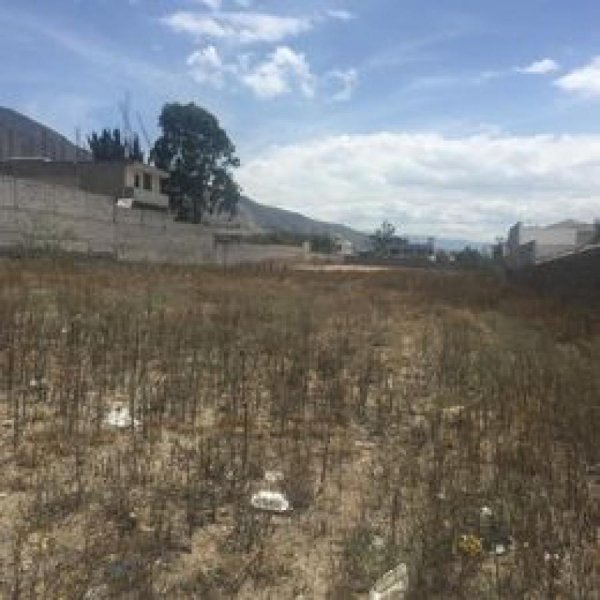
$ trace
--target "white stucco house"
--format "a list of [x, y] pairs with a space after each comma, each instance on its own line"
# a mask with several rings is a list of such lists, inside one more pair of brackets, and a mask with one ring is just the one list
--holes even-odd
[[597, 231], [597, 225], [573, 220], [567, 220], [546, 226], [535, 226], [525, 225], [518, 221], [509, 231], [504, 253], [507, 264], [514, 269], [534, 264], [560, 255], [584, 246], [592, 242]]

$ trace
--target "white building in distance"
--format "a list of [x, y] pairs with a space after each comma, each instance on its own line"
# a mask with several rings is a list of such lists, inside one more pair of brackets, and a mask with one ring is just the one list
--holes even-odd
[[546, 260], [577, 249], [593, 242], [598, 230], [598, 225], [572, 220], [567, 220], [546, 226], [527, 226], [520, 222], [516, 223], [509, 231], [508, 237], [505, 248], [505, 258], [508, 265], [513, 268], [522, 268]]

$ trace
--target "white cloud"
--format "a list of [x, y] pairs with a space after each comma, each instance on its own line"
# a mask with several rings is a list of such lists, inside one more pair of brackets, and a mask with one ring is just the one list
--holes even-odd
[[222, 1], [220, 0], [196, 0], [198, 1], [206, 6], [210, 9], [215, 11], [220, 9], [221, 7]]
[[262, 42], [275, 43], [289, 37], [293, 37], [310, 30], [314, 23], [308, 18], [286, 17], [260, 13], [238, 12], [229, 12], [210, 14], [180, 11], [163, 18], [163, 22], [177, 33], [185, 33], [201, 39], [206, 38], [243, 44], [249, 44]]
[[331, 100], [338, 102], [342, 102], [350, 100], [358, 83], [358, 73], [356, 69], [352, 68], [347, 70], [334, 70], [328, 73], [326, 77], [339, 86], [339, 88], [331, 94]]
[[588, 96], [600, 96], [600, 56], [595, 56], [590, 63], [578, 69], [574, 70], [559, 78], [555, 82], [556, 85], [566, 91], [574, 93], [579, 93]]
[[371, 230], [386, 217], [396, 223], [401, 231], [490, 241], [506, 231], [507, 226], [518, 220], [547, 223], [570, 217], [589, 221], [600, 214], [600, 136], [537, 136], [523, 137], [483, 135], [453, 138], [432, 134], [379, 133], [370, 135], [334, 136], [273, 149], [245, 163], [239, 173], [239, 180], [246, 193], [260, 201], [299, 211], [321, 219], [344, 222], [365, 230]]
[[[333, 19], [345, 21], [352, 19], [354, 15], [348, 11], [339, 9], [315, 13], [311, 16], [291, 17], [248, 11], [221, 11], [222, 0], [195, 0], [209, 7], [213, 12], [181, 11], [173, 12], [162, 19], [163, 23], [176, 33], [188, 35], [201, 44], [202, 48], [194, 51], [187, 60], [192, 78], [196, 81], [220, 89], [229, 81], [238, 83], [248, 88], [258, 97], [267, 99], [285, 95], [297, 91], [306, 98], [313, 98], [319, 85], [325, 88], [323, 95], [337, 101], [349, 100], [357, 83], [357, 72], [352, 69], [345, 71], [334, 69], [322, 75], [315, 76], [305, 55], [279, 43], [285, 39], [298, 36], [311, 30], [326, 20]], [[241, 51], [239, 47], [253, 44], [273, 45], [274, 49], [269, 55], [262, 54], [262, 59]], [[238, 7], [247, 8], [252, 4], [252, 0], [232, 0]]]
[[532, 74], [539, 75], [548, 74], [556, 71], [560, 69], [560, 65], [554, 60], [549, 58], [545, 58], [534, 62], [525, 67], [520, 67], [516, 69], [519, 72], [525, 74]]
[[315, 92], [315, 79], [311, 71], [310, 66], [304, 55], [296, 52], [288, 47], [282, 46], [273, 51], [266, 60], [255, 67], [241, 77], [242, 82], [252, 90], [260, 98], [272, 98], [290, 93], [297, 87], [305, 97], [312, 97]]
[[339, 20], [345, 21], [349, 21], [355, 19], [355, 15], [347, 10], [341, 9], [330, 9], [325, 12], [328, 17]]
[[257, 98], [270, 99], [296, 92], [306, 98], [314, 98], [318, 88], [323, 97], [327, 96], [334, 101], [342, 101], [349, 100], [357, 83], [358, 77], [356, 70], [352, 69], [345, 71], [332, 71], [321, 77], [315, 76], [305, 55], [285, 46], [280, 46], [259, 60], [254, 54], [238, 54], [236, 58], [226, 62], [215, 46], [209, 45], [190, 54], [187, 59], [190, 74], [195, 81], [219, 89], [232, 85], [241, 85], [252, 91]]
[[209, 46], [205, 48], [195, 51], [188, 57], [187, 62], [194, 80], [200, 83], [206, 83], [216, 88], [223, 88], [225, 75], [228, 69], [224, 64], [218, 52], [214, 46]]

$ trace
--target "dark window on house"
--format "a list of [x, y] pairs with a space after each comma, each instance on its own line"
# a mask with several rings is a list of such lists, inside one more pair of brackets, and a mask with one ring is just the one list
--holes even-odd
[[134, 176], [134, 186], [135, 188], [139, 188], [140, 186], [140, 176], [137, 172]]
[[144, 189], [150, 191], [152, 191], [152, 177], [150, 174], [144, 173], [143, 177]]

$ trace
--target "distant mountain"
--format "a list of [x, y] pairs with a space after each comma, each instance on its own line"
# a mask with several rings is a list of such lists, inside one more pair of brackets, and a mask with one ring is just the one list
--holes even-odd
[[261, 204], [243, 196], [238, 205], [238, 218], [242, 224], [252, 230], [261, 231], [278, 231], [308, 236], [315, 235], [327, 235], [331, 236], [338, 235], [352, 243], [356, 249], [365, 248], [368, 244], [368, 235], [343, 225], [315, 220], [295, 212]]
[[[257, 232], [266, 231], [281, 231], [298, 235], [338, 235], [351, 242], [357, 250], [366, 249], [369, 245], [369, 234], [361, 232], [344, 225], [315, 220], [298, 213], [258, 203], [246, 197], [242, 197], [238, 205], [238, 218], [241, 224], [249, 229]], [[436, 238], [435, 243], [436, 249], [451, 251], [459, 251], [468, 246], [483, 252], [489, 250], [490, 244], [460, 239]]]
[[7, 160], [11, 158], [46, 158], [58, 161], [91, 160], [91, 155], [86, 150], [79, 148], [62, 135], [50, 128], [12, 109], [0, 107], [0, 160]]
[[443, 250], [450, 252], [460, 251], [466, 248], [467, 246], [482, 253], [487, 253], [491, 251], [491, 244], [460, 239], [436, 238], [435, 243], [435, 248], [438, 250]]

